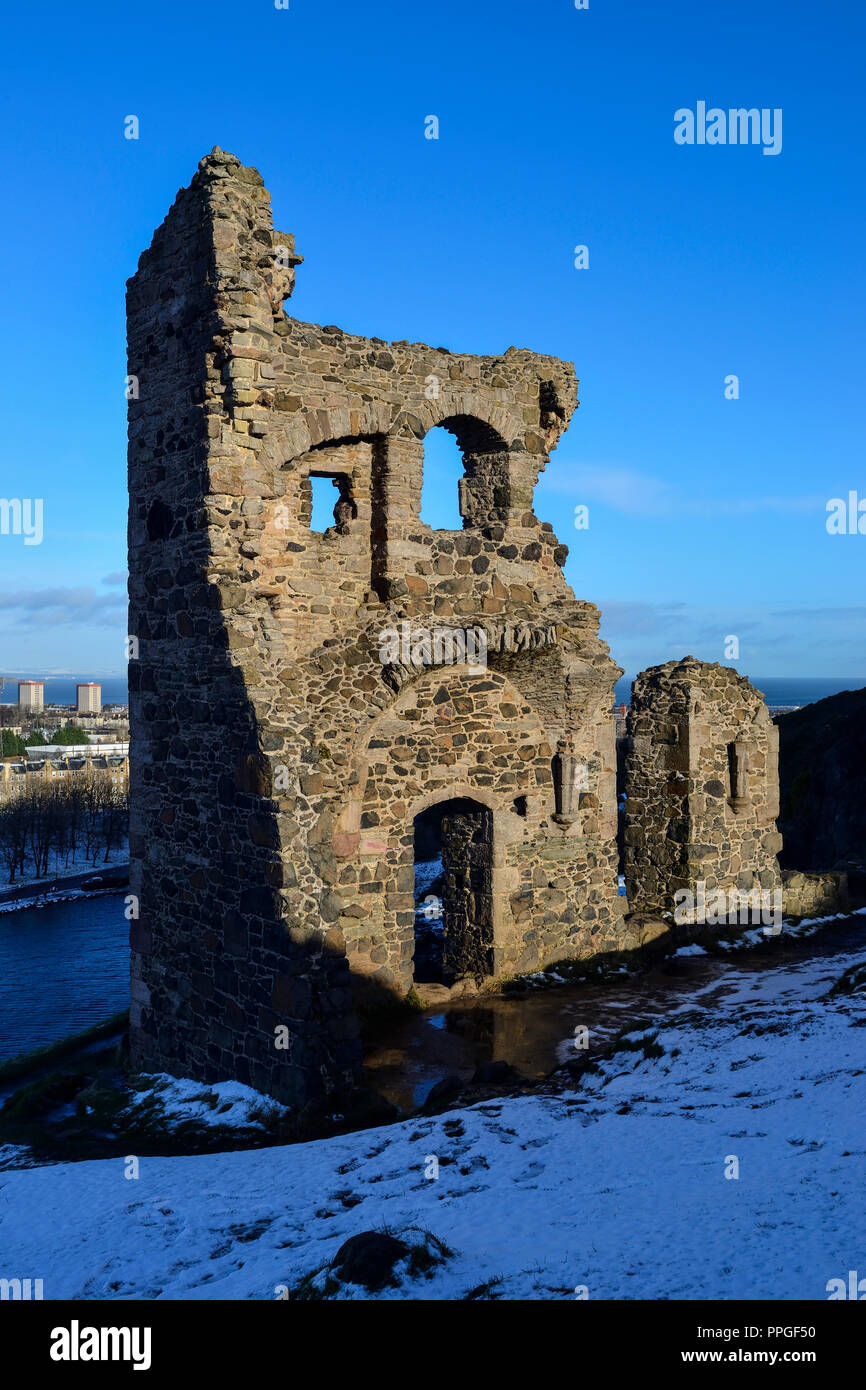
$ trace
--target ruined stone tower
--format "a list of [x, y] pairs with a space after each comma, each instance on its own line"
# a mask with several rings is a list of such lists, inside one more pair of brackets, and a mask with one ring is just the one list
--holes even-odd
[[778, 733], [760, 693], [732, 668], [704, 663], [690, 657], [645, 670], [634, 682], [627, 727], [624, 850], [626, 889], [632, 912], [673, 913], [678, 890], [708, 897], [720, 890], [775, 892], [782, 887], [777, 856], [782, 841], [775, 828], [778, 811]]
[[[444, 806], [445, 926], [453, 974], [522, 970], [621, 944], [623, 900], [617, 896], [613, 683], [620, 673], [599, 639], [597, 608], [575, 599], [561, 572], [567, 549], [533, 513], [533, 487], [577, 404], [572, 365], [512, 347], [499, 357], [473, 357], [406, 342], [387, 343], [292, 320], [283, 310], [298, 262], [292, 237], [273, 230], [268, 196], [259, 173], [215, 149], [178, 197], [128, 286], [129, 406], [132, 872], [141, 914], [133, 925], [132, 1052], [137, 1064], [209, 1080], [233, 1076], [294, 1105], [317, 1101], [354, 1084], [361, 1056], [355, 1001], [402, 997], [414, 980], [413, 823], [432, 807]], [[437, 424], [453, 432], [464, 457], [460, 531], [436, 531], [419, 521], [424, 437]], [[311, 531], [312, 481], [318, 476], [335, 483], [334, 526]], [[463, 633], [477, 659], [461, 659]]]

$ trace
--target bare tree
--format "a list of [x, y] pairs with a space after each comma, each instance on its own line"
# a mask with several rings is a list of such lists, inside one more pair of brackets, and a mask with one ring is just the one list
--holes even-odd
[[16, 876], [23, 874], [25, 870], [30, 812], [26, 798], [19, 793], [14, 795], [4, 805], [0, 814], [0, 857], [6, 869], [8, 883], [14, 883]]
[[85, 864], [96, 864], [101, 854], [106, 863], [128, 833], [128, 797], [126, 785], [112, 780], [111, 774], [103, 770], [87, 770], [52, 783], [43, 783], [16, 791], [0, 809], [0, 863], [5, 866], [7, 882], [11, 883], [26, 872], [29, 863], [37, 877], [47, 877], [52, 861], [56, 872], [61, 863], [67, 868], [82, 852]]

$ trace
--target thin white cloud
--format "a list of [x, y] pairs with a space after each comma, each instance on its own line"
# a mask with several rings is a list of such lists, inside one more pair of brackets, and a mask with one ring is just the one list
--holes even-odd
[[825, 511], [825, 497], [785, 495], [741, 496], [698, 496], [685, 493], [682, 488], [629, 467], [601, 462], [582, 462], [569, 465], [560, 459], [551, 476], [542, 475], [541, 487], [557, 494], [573, 497], [576, 503], [598, 503], [630, 515], [674, 516], [689, 515], [715, 517], [772, 513], [790, 515]]
[[126, 596], [120, 593], [100, 594], [90, 586], [76, 587], [58, 587], [35, 590], [22, 590], [0, 593], [0, 613], [6, 613], [16, 622], [23, 625], [54, 626], [84, 623], [115, 627], [126, 605]]

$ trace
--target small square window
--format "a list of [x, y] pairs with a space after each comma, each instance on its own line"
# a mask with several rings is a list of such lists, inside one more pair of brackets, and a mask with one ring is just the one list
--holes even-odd
[[321, 533], [335, 527], [338, 533], [344, 533], [349, 523], [358, 513], [351, 493], [351, 480], [347, 474], [310, 473], [309, 480], [312, 496], [311, 531]]

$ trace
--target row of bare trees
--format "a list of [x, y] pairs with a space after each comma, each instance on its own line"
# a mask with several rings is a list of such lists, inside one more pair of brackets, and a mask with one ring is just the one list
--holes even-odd
[[125, 786], [113, 782], [106, 771], [99, 769], [84, 775], [71, 777], [53, 784], [37, 784], [14, 794], [0, 806], [0, 859], [8, 884], [26, 876], [43, 877], [79, 862], [84, 866], [109, 861], [112, 851], [121, 847], [128, 833], [128, 796]]

